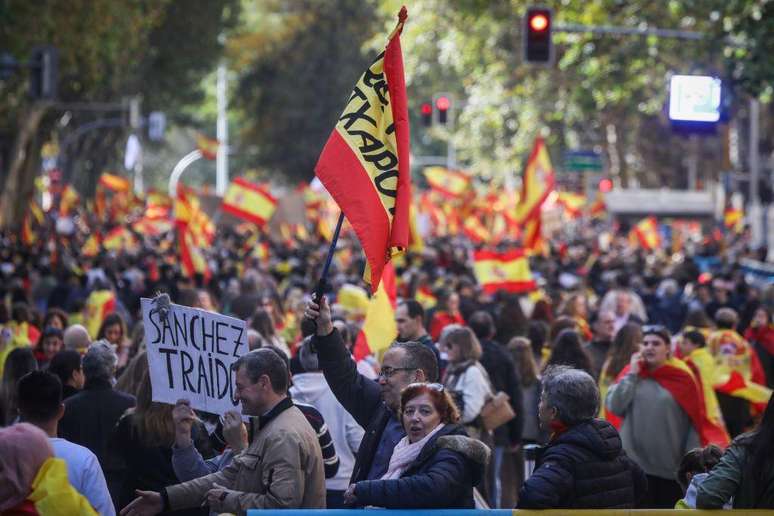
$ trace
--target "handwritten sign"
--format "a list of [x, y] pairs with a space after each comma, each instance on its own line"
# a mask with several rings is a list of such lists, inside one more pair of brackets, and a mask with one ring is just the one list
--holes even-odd
[[143, 298], [141, 302], [153, 401], [174, 404], [179, 398], [188, 398], [194, 409], [222, 415], [227, 410], [239, 408], [239, 404], [234, 401], [234, 376], [231, 365], [248, 350], [246, 323], [242, 320], [199, 309], [173, 304], [169, 304], [169, 310], [159, 310], [151, 299]]

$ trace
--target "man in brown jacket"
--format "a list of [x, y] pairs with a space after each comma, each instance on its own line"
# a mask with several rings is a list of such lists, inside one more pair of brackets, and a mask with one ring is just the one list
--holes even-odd
[[160, 492], [137, 491], [138, 497], [121, 511], [121, 516], [140, 516], [153, 515], [166, 510], [175, 510], [207, 505], [211, 511], [243, 514], [251, 508], [325, 508], [324, 469], [320, 447], [316, 435], [306, 419], [287, 396], [288, 372], [285, 363], [270, 349], [257, 349], [246, 354], [234, 364], [236, 375], [236, 398], [241, 401], [243, 414], [258, 417], [260, 429], [247, 449], [222, 471], [166, 488]]

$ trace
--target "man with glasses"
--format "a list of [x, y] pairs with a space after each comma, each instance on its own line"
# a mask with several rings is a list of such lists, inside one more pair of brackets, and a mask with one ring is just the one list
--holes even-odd
[[377, 381], [370, 380], [357, 372], [356, 365], [338, 333], [332, 325], [330, 308], [326, 299], [322, 298], [320, 304], [312, 300], [308, 305], [305, 314], [307, 318], [315, 320], [317, 327], [313, 345], [317, 352], [320, 368], [337, 399], [366, 431], [358, 451], [350, 483], [381, 478], [387, 470], [395, 445], [406, 435], [400, 420], [400, 393], [409, 384], [419, 382], [438, 382], [438, 365], [436, 357], [428, 347], [418, 342], [394, 342], [384, 355]]

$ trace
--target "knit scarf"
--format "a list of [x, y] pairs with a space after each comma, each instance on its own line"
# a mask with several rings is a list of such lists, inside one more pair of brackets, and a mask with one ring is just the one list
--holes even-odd
[[408, 436], [403, 437], [394, 448], [387, 471], [381, 478], [382, 480], [395, 479], [399, 478], [408, 467], [418, 456], [424, 446], [438, 431], [445, 426], [442, 422], [423, 438], [415, 443], [410, 443]]

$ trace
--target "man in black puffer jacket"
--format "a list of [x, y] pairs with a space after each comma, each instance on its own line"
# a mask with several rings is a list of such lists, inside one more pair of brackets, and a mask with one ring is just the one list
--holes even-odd
[[599, 394], [594, 380], [585, 372], [565, 366], [553, 366], [546, 371], [542, 380], [542, 393], [539, 406], [540, 425], [552, 433], [549, 443], [538, 457], [534, 473], [524, 484], [519, 495], [518, 508], [541, 509], [556, 508], [599, 509], [632, 508], [647, 490], [647, 482], [644, 471], [623, 452], [620, 436], [616, 429], [606, 421], [594, 418], [599, 408]]

